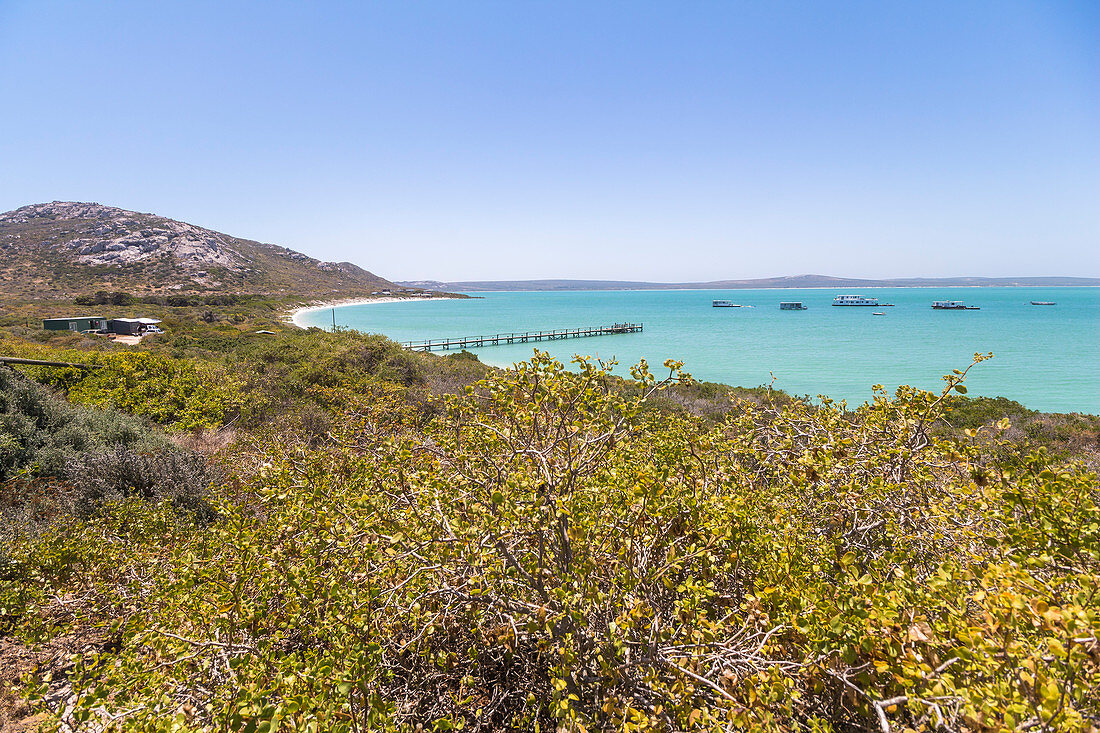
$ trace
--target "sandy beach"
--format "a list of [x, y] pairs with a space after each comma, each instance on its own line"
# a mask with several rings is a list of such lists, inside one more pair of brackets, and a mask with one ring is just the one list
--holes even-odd
[[373, 298], [350, 299], [319, 303], [295, 309], [285, 318], [287, 322], [299, 328], [308, 328], [299, 320], [305, 315], [314, 312], [328, 310], [338, 307], [357, 305], [364, 305], [408, 301], [416, 301], [427, 302], [439, 298], [401, 297], [379, 297]]

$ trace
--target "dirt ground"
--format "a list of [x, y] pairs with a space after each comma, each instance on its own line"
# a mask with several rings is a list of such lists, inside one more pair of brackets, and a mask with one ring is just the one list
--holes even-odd
[[36, 730], [40, 717], [33, 715], [31, 709], [21, 698], [19, 691], [21, 675], [32, 671], [38, 664], [35, 654], [27, 648], [5, 639], [0, 639], [0, 733], [22, 733]]
[[116, 335], [113, 340], [115, 343], [119, 343], [127, 345], [138, 345], [141, 341], [143, 337], [142, 336], [138, 336]]
[[83, 630], [59, 636], [40, 645], [32, 646], [10, 638], [0, 638], [0, 733], [29, 733], [37, 730], [44, 716], [35, 714], [21, 696], [22, 683], [20, 679], [22, 675], [37, 672], [51, 672], [53, 677], [47, 697], [47, 704], [56, 709], [71, 701], [71, 689], [66, 678], [72, 666], [72, 656], [79, 654], [89, 654], [102, 650], [106, 644], [104, 636], [98, 630]]
[[140, 343], [143, 337], [140, 335], [129, 336], [131, 335], [120, 335], [110, 334], [97, 333], [93, 334], [85, 334], [97, 338], [108, 339], [113, 342], [128, 345], [136, 345]]

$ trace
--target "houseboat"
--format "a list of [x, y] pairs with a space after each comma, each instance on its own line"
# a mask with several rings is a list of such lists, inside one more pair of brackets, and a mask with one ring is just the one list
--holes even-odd
[[712, 307], [743, 307], [739, 304], [736, 304], [731, 301], [727, 300], [716, 300], [718, 299], [712, 301]]
[[894, 304], [884, 303], [880, 303], [877, 298], [866, 297], [859, 295], [837, 295], [832, 304], [834, 306], [861, 306], [884, 307], [892, 307]]
[[801, 302], [780, 302], [780, 310], [805, 310], [808, 308]]
[[933, 302], [931, 306], [933, 309], [944, 310], [979, 310], [981, 307], [973, 306], [966, 306], [963, 301], [954, 301], [938, 300]]

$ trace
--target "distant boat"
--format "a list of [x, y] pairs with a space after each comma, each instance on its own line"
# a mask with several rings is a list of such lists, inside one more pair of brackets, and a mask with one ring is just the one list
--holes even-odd
[[712, 300], [712, 307], [744, 307], [740, 304], [736, 304], [731, 301], [727, 300]]
[[885, 314], [885, 312], [873, 312], [872, 315], [877, 316], [884, 316]]
[[837, 295], [832, 304], [834, 306], [861, 306], [884, 307], [893, 307], [893, 304], [887, 303], [880, 303], [877, 298], [866, 297], [859, 295]]
[[780, 302], [780, 310], [806, 310], [807, 306], [800, 302]]
[[1044, 301], [1030, 301], [1031, 305], [1042, 306], [1052, 306], [1057, 304], [1054, 302]]
[[973, 306], [966, 306], [963, 301], [956, 301], [936, 300], [938, 301], [933, 301], [931, 307], [938, 310], [979, 310], [981, 307]]

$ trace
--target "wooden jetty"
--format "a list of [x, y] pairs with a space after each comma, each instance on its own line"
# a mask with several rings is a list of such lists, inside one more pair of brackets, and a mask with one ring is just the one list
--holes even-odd
[[454, 348], [463, 349], [505, 344], [526, 343], [629, 333], [643, 332], [643, 323], [619, 323], [606, 326], [602, 326], [529, 332], [519, 332], [440, 339], [405, 342], [401, 344], [407, 350], [421, 351], [448, 350]]

